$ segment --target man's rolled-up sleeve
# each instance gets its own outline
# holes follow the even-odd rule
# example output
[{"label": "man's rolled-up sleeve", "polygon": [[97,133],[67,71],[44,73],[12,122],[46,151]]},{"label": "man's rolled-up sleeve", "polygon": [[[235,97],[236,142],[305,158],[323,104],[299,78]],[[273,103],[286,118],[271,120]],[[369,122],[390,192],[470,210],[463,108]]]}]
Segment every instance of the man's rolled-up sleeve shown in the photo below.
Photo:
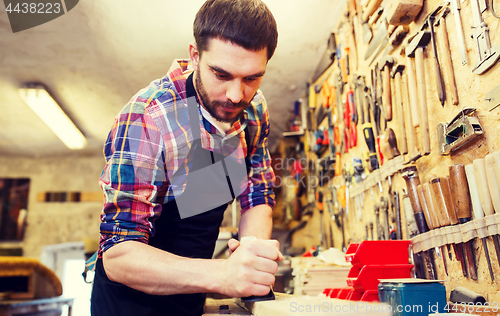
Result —
[{"label": "man's rolled-up sleeve", "polygon": [[267,205],[274,208],[275,202],[275,196],[273,190],[275,179],[275,175],[271,163],[271,158],[268,145],[268,137],[270,129],[270,122],[266,104],[264,99],[261,107],[257,110],[261,111],[260,118],[254,122],[248,122],[257,128],[257,137],[254,141],[254,146],[249,146],[251,151],[249,155],[252,168],[248,181],[248,185],[245,191],[239,197],[242,213],[251,208],[260,205]]},{"label": "man's rolled-up sleeve", "polygon": [[160,216],[162,207],[161,203],[166,182],[164,165],[164,145],[159,131],[151,117],[145,109],[143,104],[130,102],[117,117],[105,143],[104,152],[106,163],[100,178],[99,183],[104,193],[104,205],[101,213],[99,257],[105,251],[117,243],[130,240],[148,243],[149,237],[154,234],[154,220]]}]

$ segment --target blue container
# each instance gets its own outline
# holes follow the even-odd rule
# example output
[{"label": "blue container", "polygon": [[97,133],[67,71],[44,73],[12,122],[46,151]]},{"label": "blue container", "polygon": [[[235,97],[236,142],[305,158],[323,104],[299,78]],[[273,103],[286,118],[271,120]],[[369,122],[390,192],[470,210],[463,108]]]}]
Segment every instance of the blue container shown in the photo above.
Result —
[{"label": "blue container", "polygon": [[380,280],[378,288],[379,301],[391,306],[387,308],[392,310],[393,316],[427,316],[433,313],[446,313],[445,307],[447,303],[445,286],[440,281],[419,279],[410,278],[408,279],[400,279]]}]

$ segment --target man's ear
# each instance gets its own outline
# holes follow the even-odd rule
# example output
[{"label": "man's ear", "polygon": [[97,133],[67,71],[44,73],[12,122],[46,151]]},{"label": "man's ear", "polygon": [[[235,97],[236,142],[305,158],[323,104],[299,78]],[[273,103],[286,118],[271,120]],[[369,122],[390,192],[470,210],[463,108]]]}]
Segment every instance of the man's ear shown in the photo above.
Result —
[{"label": "man's ear", "polygon": [[190,60],[191,60],[191,64],[194,70],[197,71],[198,69],[200,55],[195,42],[191,42],[193,43],[190,43],[188,48],[189,52]]}]

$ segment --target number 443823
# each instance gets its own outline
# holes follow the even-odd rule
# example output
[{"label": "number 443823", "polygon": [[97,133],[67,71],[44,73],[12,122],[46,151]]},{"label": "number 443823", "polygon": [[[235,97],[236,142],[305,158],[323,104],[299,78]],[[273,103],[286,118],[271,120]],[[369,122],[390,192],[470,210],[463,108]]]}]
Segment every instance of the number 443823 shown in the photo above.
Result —
[{"label": "number 443823", "polygon": [[499,309],[498,303],[497,302],[493,302],[491,303],[487,302],[483,304],[478,304],[476,305],[472,303],[464,304],[451,304],[447,303],[444,309],[448,312],[455,313],[475,313],[479,312],[484,311],[484,312],[489,311],[496,313]]},{"label": "number 443823", "polygon": [[6,8],[7,13],[16,13],[25,14],[29,13],[34,14],[49,14],[53,13],[57,14],[61,12],[61,4],[56,2],[57,3],[37,3],[31,2],[33,3],[17,3],[13,8],[11,3],[9,3]]}]

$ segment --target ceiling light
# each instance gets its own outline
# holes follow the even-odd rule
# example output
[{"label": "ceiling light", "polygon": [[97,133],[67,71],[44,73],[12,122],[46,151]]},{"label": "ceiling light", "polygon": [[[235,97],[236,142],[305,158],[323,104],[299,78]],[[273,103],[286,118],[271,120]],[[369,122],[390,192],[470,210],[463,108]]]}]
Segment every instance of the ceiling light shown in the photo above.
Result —
[{"label": "ceiling light", "polygon": [[41,119],[60,139],[67,147],[73,150],[81,149],[85,147],[87,143],[86,138],[63,111],[43,86],[39,84],[32,84],[19,89],[19,94],[26,103]]}]

